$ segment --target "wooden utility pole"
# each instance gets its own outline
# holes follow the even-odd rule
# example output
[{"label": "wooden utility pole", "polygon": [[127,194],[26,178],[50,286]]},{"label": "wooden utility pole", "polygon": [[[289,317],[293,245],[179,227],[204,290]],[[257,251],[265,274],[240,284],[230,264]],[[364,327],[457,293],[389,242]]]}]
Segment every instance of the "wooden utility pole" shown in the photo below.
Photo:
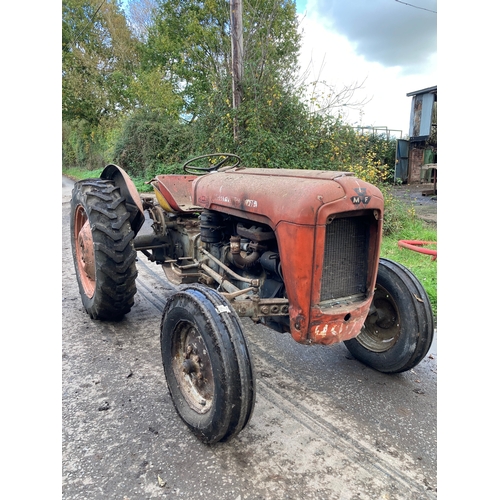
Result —
[{"label": "wooden utility pole", "polygon": [[[242,13],[242,0],[230,0],[231,39],[232,53],[232,82],[233,104],[233,109],[237,111],[242,99],[242,91],[243,63],[243,36]],[[233,133],[235,142],[238,138],[239,134],[239,130],[237,118],[235,117],[233,125]]]}]

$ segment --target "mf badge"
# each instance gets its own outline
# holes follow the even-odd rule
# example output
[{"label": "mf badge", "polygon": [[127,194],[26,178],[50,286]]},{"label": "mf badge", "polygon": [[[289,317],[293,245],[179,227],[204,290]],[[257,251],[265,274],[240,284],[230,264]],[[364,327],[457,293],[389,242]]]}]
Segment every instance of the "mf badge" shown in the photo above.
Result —
[{"label": "mf badge", "polygon": [[366,205],[370,202],[371,198],[371,196],[367,196],[366,192],[366,188],[355,188],[354,190],[357,194],[357,196],[352,196],[351,199],[352,203],[356,205],[362,204]]}]

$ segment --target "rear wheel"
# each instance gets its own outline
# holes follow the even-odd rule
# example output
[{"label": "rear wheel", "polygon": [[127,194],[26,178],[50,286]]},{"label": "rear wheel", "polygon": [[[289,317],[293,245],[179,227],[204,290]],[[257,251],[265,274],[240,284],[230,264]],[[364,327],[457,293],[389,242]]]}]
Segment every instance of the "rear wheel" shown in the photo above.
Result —
[{"label": "rear wheel", "polygon": [[376,287],[371,309],[362,329],[358,336],[345,342],[346,347],[356,359],[379,371],[387,373],[396,373],[406,371],[414,367],[425,357],[432,343],[434,332],[434,325],[431,305],[424,288],[415,276],[406,267],[387,259],[380,259]]},{"label": "rear wheel", "polygon": [[73,257],[80,293],[84,307],[92,319],[115,320],[121,319],[132,307],[136,291],[135,280],[137,273],[135,264],[136,252],[132,243],[135,234],[130,227],[129,216],[124,199],[112,181],[97,179],[89,179],[75,183],[71,203],[71,240]]},{"label": "rear wheel", "polygon": [[203,443],[211,444],[220,441],[227,441],[238,434],[250,420],[255,400],[255,384],[250,356],[243,334],[239,318],[228,302],[217,291],[198,285],[186,285],[179,292],[168,298],[163,314],[161,326],[161,345],[164,370],[170,394],[177,412],[184,422]]}]

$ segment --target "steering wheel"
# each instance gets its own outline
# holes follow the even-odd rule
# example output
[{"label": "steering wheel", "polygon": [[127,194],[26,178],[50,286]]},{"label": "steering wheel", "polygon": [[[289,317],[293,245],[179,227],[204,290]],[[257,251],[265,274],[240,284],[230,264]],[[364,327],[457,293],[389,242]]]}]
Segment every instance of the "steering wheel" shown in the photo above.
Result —
[{"label": "steering wheel", "polygon": [[[205,173],[216,171],[226,163],[229,159],[234,158],[236,159],[234,163],[230,165],[225,165],[226,169],[227,168],[235,167],[239,165],[241,161],[240,157],[234,154],[226,153],[213,153],[196,157],[189,160],[183,165],[183,169],[185,173],[192,174],[201,175]],[[192,165],[198,160],[213,157],[222,157],[224,158],[214,165],[206,166]]]}]

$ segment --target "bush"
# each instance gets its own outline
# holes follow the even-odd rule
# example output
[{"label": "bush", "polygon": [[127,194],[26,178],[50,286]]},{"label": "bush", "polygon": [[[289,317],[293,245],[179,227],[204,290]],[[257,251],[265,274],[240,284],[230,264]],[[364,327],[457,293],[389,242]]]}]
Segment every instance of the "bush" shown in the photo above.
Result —
[{"label": "bush", "polygon": [[[63,163],[65,167],[75,166],[84,169],[100,169],[110,162],[117,163],[131,175],[148,180],[160,173],[180,173],[182,164],[190,158],[207,153],[225,152],[239,154],[245,167],[286,168],[350,171],[365,181],[378,185],[388,182],[393,177],[395,140],[375,135],[361,135],[357,130],[343,122],[340,116],[310,115],[294,94],[272,89],[266,92],[272,96],[270,100],[256,103],[244,102],[238,112],[230,109],[229,101],[219,92],[211,96],[203,113],[190,122],[180,120],[162,112],[142,109],[120,121],[103,123],[93,128],[84,121],[63,124]],[[233,120],[236,115],[240,126],[239,139],[235,142],[233,138]]]},{"label": "bush", "polygon": [[191,128],[164,114],[154,111],[138,111],[126,120],[120,135],[117,139],[113,154],[114,160],[129,173],[138,176],[153,176],[159,173],[178,171],[180,166],[193,153],[193,136]]},{"label": "bush", "polygon": [[84,170],[89,170],[103,169],[106,165],[112,161],[112,150],[115,140],[115,135],[118,129],[116,121],[108,122],[104,121],[97,127],[82,119],[62,123],[62,158],[63,168],[67,169],[72,168],[78,168]]},{"label": "bush", "polygon": [[384,229],[384,235],[392,235],[400,232],[405,228],[410,226],[417,220],[414,207],[409,207],[396,198],[391,192],[387,184],[380,184],[379,182],[378,186],[381,190],[384,197],[384,221],[383,225]]}]

